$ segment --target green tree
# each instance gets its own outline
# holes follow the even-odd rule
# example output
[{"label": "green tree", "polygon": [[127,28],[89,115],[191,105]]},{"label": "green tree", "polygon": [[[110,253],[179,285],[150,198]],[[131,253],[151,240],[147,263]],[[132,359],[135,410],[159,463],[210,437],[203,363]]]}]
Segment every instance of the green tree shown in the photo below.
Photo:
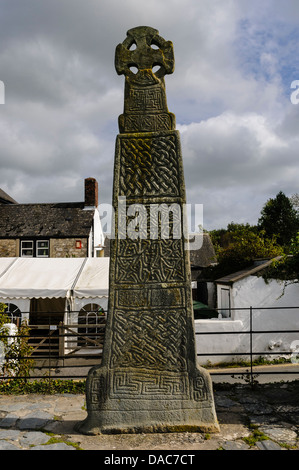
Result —
[{"label": "green tree", "polygon": [[265,232],[254,233],[254,231],[245,229],[240,231],[235,232],[231,244],[219,254],[219,263],[226,264],[241,269],[246,266],[250,265],[254,259],[263,258],[272,258],[283,255],[283,248],[277,244],[275,237],[271,238],[265,237]]},{"label": "green tree", "polygon": [[286,247],[290,245],[291,241],[296,235],[299,229],[299,217],[297,212],[289,198],[284,193],[280,191],[275,198],[268,199],[261,212],[261,216],[258,221],[258,225],[259,229],[264,231],[269,238],[276,236],[279,244]]},{"label": "green tree", "polygon": [[299,283],[299,232],[296,236],[292,241],[290,245],[289,254],[282,257],[280,261],[273,263],[267,272],[263,276],[265,280],[272,279],[277,279],[285,281],[285,288],[290,284]]},{"label": "green tree", "polygon": [[265,231],[258,231],[255,226],[251,226],[248,224],[234,224],[233,231],[231,224],[229,224],[230,230],[228,232],[230,240],[228,246],[222,247],[218,247],[217,253],[218,265],[210,270],[209,274],[214,278],[226,275],[245,268],[251,265],[255,259],[264,258],[274,258],[283,255],[283,249],[277,242],[275,236],[271,237],[272,238],[266,237]]},{"label": "green tree", "polygon": [[222,248],[228,248],[233,242],[235,236],[239,233],[255,232],[257,232],[257,226],[252,226],[248,223],[244,224],[236,223],[232,221],[232,222],[228,224],[226,229],[216,229],[209,232],[210,237],[214,246],[215,251],[217,255],[222,252]]}]

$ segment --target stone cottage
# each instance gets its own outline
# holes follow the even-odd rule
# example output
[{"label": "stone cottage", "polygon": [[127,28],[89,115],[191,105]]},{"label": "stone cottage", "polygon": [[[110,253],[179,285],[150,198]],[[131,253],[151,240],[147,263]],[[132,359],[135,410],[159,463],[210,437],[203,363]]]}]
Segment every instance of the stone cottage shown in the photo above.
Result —
[{"label": "stone cottage", "polygon": [[0,257],[30,257],[45,258],[68,257],[95,257],[102,256],[103,236],[98,208],[98,184],[95,178],[86,178],[84,190],[85,194],[84,201],[80,202],[41,203],[20,204],[15,201],[2,190],[0,192]]}]

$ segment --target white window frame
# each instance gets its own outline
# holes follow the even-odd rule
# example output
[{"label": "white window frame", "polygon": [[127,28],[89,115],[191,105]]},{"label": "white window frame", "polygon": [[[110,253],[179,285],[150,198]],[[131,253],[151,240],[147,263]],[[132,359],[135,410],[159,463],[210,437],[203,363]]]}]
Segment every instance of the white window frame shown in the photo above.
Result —
[{"label": "white window frame", "polygon": [[[33,240],[21,240],[21,257],[34,257],[34,244]],[[24,248],[23,244],[26,244],[24,243],[29,243],[31,244],[31,248]],[[24,254],[22,253],[26,250],[31,250],[32,255]]]},{"label": "white window frame", "polygon": [[[36,257],[44,258],[48,258],[49,256],[49,250],[50,246],[49,245],[49,240],[37,240],[36,243]],[[38,252],[40,250],[47,250],[47,254],[45,255],[39,255]],[[47,247],[39,247],[38,244],[40,243],[46,243],[47,245]]]},{"label": "white window frame", "polygon": [[[35,257],[42,258],[46,258],[50,257],[50,241],[45,239],[46,240],[21,240],[21,257],[29,258]],[[39,250],[46,250],[46,254],[39,254]],[[46,244],[46,246],[42,247],[38,245],[42,243]],[[24,254],[25,251],[31,251],[31,254]],[[30,244],[30,247],[25,248],[25,244]]]}]

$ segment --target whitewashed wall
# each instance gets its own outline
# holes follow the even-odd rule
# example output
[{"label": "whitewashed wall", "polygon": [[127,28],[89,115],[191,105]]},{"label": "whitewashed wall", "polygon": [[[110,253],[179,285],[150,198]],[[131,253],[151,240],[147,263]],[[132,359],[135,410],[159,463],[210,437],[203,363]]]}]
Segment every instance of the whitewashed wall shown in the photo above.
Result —
[{"label": "whitewashed wall", "polygon": [[96,256],[95,248],[99,246],[99,245],[103,246],[104,244],[104,234],[103,234],[99,211],[96,208],[94,215],[93,225],[94,227],[93,246],[92,248],[94,252],[93,255]]},{"label": "whitewashed wall", "polygon": [[[272,279],[267,285],[261,277],[249,276],[233,284],[231,288],[231,318],[204,320],[195,320],[195,333],[212,332],[223,332],[227,334],[210,335],[196,334],[197,353],[207,353],[207,356],[198,356],[199,363],[204,364],[208,362],[213,363],[236,361],[240,359],[248,359],[248,355],[240,356],[235,353],[244,353],[249,350],[249,335],[243,334],[228,334],[232,331],[242,332],[250,329],[250,321],[249,308],[253,306],[253,330],[263,331],[272,330],[268,333],[253,334],[253,350],[258,357],[260,352],[266,352],[268,356],[262,356],[269,360],[280,357],[272,352],[280,352],[284,358],[286,352],[293,350],[299,343],[299,334],[287,332],[287,330],[299,330],[299,289],[299,284],[288,285],[283,295],[284,283]],[[209,356],[209,353],[231,353],[234,355],[216,356]],[[275,334],[274,330],[285,330]],[[298,308],[286,308],[288,307],[298,307]]]}]

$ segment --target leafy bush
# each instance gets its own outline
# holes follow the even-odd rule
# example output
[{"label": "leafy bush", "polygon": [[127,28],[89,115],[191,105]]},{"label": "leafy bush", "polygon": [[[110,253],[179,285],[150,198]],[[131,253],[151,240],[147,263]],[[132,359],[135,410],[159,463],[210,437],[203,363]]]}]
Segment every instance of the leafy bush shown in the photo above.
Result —
[{"label": "leafy bush", "polygon": [[30,357],[32,350],[28,342],[29,334],[29,328],[26,321],[23,321],[18,329],[15,326],[16,332],[12,332],[12,326],[10,318],[4,313],[6,305],[2,303],[0,305],[0,345],[2,345],[3,354],[5,355],[5,360],[2,365],[0,362],[0,375],[17,377],[28,377],[33,367],[34,362]]},{"label": "leafy bush", "polygon": [[65,393],[78,394],[85,394],[85,380],[80,381],[68,380],[56,380],[52,379],[48,380],[47,379],[35,380],[29,380],[25,382],[16,378],[12,378],[8,379],[4,379],[0,380],[0,394],[11,395],[17,395],[34,393],[37,394],[61,394]]},{"label": "leafy bush", "polygon": [[290,247],[290,254],[284,256],[278,261],[272,264],[266,273],[263,273],[263,277],[266,282],[270,279],[277,279],[285,282],[285,288],[290,284],[299,283],[299,231],[297,235],[291,242]]},{"label": "leafy bush", "polygon": [[[249,224],[245,225],[232,223],[228,225],[228,229],[225,234],[221,234],[222,240],[222,246],[218,244],[217,249],[218,266],[209,269],[211,278],[217,278],[233,272],[241,270],[251,265],[255,259],[269,258],[269,259],[284,255],[283,248],[277,242],[275,236],[268,238],[264,231],[259,231],[254,227],[250,227]],[[212,240],[214,241],[215,234],[212,234]]]}]

